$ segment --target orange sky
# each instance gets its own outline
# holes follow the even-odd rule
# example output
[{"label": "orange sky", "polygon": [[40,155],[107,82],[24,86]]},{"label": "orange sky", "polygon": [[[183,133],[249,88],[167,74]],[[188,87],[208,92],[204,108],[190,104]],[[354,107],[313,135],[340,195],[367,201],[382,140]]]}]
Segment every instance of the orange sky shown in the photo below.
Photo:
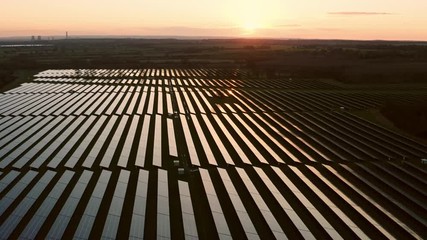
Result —
[{"label": "orange sky", "polygon": [[183,1],[169,0],[125,0],[121,1],[103,0],[2,0],[0,19],[0,37],[11,36],[46,35],[63,35],[66,30],[72,35],[152,35],[197,36],[260,37],[285,38],[324,38],[347,39],[389,39],[412,40],[427,40],[427,0],[413,0],[409,1],[397,0],[321,0],[265,0],[261,1],[247,0],[218,0],[214,1],[198,0],[187,0]]}]

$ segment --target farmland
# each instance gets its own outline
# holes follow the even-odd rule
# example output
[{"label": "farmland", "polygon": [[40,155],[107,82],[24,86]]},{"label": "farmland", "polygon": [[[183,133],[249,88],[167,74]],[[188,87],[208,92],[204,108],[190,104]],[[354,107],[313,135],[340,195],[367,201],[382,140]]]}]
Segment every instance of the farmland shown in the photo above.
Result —
[{"label": "farmland", "polygon": [[427,145],[403,132],[397,132],[366,120],[353,113],[378,108],[389,102],[415,105],[427,102],[425,85],[405,85],[392,83],[374,87],[299,76],[264,77],[249,68],[227,68],[200,67],[111,69],[54,69],[38,72],[30,81],[11,88],[0,94],[0,238],[59,238],[70,235],[78,239],[97,238],[167,239],[172,238],[233,239],[316,238],[325,239],[390,238],[407,239],[427,237],[426,169],[419,159],[427,157]]}]

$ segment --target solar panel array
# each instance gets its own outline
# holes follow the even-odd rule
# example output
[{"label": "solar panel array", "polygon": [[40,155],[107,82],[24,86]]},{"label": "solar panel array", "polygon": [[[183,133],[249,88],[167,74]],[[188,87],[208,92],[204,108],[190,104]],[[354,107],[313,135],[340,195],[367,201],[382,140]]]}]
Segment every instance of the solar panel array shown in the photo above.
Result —
[{"label": "solar panel array", "polygon": [[427,238],[426,169],[414,162],[427,155],[427,147],[423,144],[352,115],[349,111],[377,107],[389,98],[407,102],[425,101],[425,95],[389,93],[378,91],[354,91],[325,82],[306,79],[294,80],[247,80],[241,70],[193,69],[82,69],[78,70],[47,70],[36,75],[34,81],[0,94],[0,238],[45,238],[54,239],[71,236],[77,239],[99,238],[166,239],[173,237],[190,239],[197,238],[261,238],[265,239],[304,238]]}]

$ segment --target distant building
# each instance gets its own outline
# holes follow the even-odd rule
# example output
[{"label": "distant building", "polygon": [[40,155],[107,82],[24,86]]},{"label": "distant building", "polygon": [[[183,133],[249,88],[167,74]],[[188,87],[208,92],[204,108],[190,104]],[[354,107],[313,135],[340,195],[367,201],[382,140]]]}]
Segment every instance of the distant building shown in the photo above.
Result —
[{"label": "distant building", "polygon": [[41,36],[38,36],[37,39],[39,41],[43,40],[42,39]]},{"label": "distant building", "polygon": [[35,41],[35,36],[32,36],[31,39],[31,41]]}]

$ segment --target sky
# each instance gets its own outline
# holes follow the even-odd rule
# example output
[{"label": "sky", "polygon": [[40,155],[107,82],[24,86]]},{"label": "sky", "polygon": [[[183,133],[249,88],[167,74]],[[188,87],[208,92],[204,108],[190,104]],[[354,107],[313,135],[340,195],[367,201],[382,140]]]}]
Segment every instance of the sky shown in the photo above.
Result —
[{"label": "sky", "polygon": [[114,0],[1,0],[0,19],[0,37],[41,35],[42,36],[52,36],[65,35],[66,30],[71,35],[131,35],[154,36],[195,36],[218,37],[291,38],[384,40],[427,40],[427,0],[264,0],[260,1],[250,0],[126,0],[119,1]]}]

